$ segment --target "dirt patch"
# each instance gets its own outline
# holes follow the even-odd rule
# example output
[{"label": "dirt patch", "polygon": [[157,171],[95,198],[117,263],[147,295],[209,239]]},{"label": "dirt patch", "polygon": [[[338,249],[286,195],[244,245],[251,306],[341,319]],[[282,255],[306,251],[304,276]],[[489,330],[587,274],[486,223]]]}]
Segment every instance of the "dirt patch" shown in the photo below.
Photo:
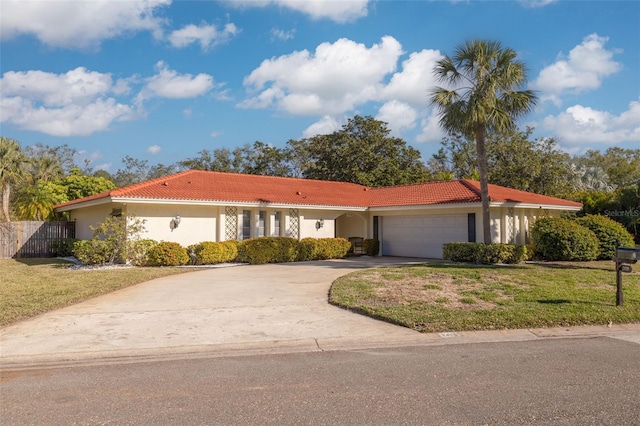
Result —
[{"label": "dirt patch", "polygon": [[434,273],[418,277],[397,278],[387,279],[384,272],[373,271],[365,275],[360,275],[358,279],[367,281],[372,284],[374,293],[377,299],[375,304],[380,306],[399,305],[408,305],[415,302],[447,308],[464,309],[490,309],[496,307],[499,303],[513,298],[496,289],[486,290],[485,284],[498,281],[498,275],[492,276],[482,276],[483,282],[469,278],[459,278],[445,273]]}]

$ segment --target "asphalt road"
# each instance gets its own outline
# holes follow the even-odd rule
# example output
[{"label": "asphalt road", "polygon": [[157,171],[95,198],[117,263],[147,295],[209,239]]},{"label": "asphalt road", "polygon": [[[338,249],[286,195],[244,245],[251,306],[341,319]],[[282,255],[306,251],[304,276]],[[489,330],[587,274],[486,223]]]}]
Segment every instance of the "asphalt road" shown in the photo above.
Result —
[{"label": "asphalt road", "polygon": [[551,339],[531,341],[448,345],[223,357],[202,354],[198,357],[159,359],[126,363],[95,361],[81,365],[16,369],[2,371],[0,423],[4,425],[89,425],[102,424],[133,425],[233,425],[259,424],[298,425],[477,425],[507,425],[529,424],[544,425],[640,425],[640,346],[636,343],[604,337],[573,339]]}]

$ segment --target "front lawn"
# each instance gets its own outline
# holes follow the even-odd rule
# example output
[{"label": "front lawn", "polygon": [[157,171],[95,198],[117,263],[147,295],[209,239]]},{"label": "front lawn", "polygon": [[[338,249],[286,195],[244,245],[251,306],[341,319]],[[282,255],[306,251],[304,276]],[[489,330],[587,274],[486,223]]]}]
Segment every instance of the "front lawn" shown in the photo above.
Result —
[{"label": "front lawn", "polygon": [[69,263],[61,260],[48,258],[38,258],[34,259],[0,259],[0,326],[75,303],[138,283],[165,276],[189,271],[181,268],[154,268],[146,267],[86,270],[72,270],[67,268]]},{"label": "front lawn", "polygon": [[590,324],[627,323],[640,322],[640,266],[636,265],[634,273],[623,274],[624,306],[616,307],[616,283],[614,263],[610,261],[596,262],[564,262],[490,266],[444,263],[373,269],[351,273],[335,281],[330,292],[330,303],[423,332],[433,332],[584,325]]}]

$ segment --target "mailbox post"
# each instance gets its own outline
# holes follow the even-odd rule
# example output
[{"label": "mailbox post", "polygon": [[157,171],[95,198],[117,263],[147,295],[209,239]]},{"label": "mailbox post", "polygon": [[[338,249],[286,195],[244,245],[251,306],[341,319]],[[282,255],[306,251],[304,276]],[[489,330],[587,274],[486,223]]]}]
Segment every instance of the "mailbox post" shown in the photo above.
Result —
[{"label": "mailbox post", "polygon": [[635,264],[638,259],[638,253],[640,249],[636,248],[618,247],[616,250],[615,260],[616,266],[616,306],[623,306],[622,274],[624,272],[631,272],[632,268],[629,264]]}]

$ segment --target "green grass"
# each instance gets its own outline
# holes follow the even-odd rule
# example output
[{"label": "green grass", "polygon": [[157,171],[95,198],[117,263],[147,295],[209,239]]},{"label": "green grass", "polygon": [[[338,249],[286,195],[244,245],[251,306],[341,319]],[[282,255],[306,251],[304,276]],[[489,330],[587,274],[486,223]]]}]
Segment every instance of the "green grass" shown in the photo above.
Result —
[{"label": "green grass", "polygon": [[335,280],[330,292],[330,303],[387,321],[425,332],[431,332],[566,326],[640,322],[640,272],[623,275],[624,306],[616,307],[616,281],[613,261],[596,262],[564,262],[498,266],[487,266],[443,263],[358,271]]},{"label": "green grass", "polygon": [[56,259],[38,258],[36,259],[0,259],[0,326],[5,325],[55,309],[74,304],[86,299],[111,292],[135,284],[164,276],[187,272],[187,269],[175,268],[132,268],[85,270],[71,270],[67,268],[69,263]]}]

